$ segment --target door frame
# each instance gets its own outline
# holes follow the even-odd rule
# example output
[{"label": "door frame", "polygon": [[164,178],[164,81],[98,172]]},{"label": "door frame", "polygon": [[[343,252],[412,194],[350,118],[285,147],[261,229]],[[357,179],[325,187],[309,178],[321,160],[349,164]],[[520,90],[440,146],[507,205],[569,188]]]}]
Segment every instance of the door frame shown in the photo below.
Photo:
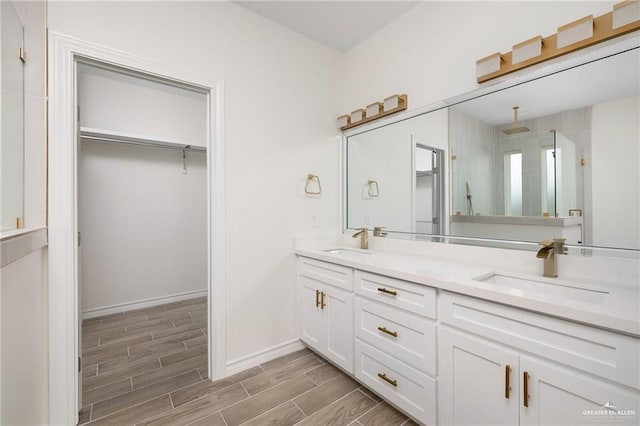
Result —
[{"label": "door frame", "polygon": [[185,86],[196,87],[208,96],[207,142],[208,242],[208,302],[209,352],[208,365],[211,379],[226,376],[226,344],[225,197],[225,153],[223,99],[224,85],[223,81],[160,64],[156,62],[55,32],[49,32],[48,57],[49,82],[48,125],[48,260],[49,404],[49,424],[78,424],[78,400],[78,358],[81,350],[78,346],[79,327],[78,322],[78,275],[77,154],[77,102],[76,97],[77,63],[88,61]]},{"label": "door frame", "polygon": [[422,149],[431,151],[437,157],[433,167],[437,169],[433,176],[433,184],[432,199],[437,198],[438,202],[432,202],[432,216],[438,216],[437,232],[433,232],[433,226],[430,235],[446,235],[444,226],[446,221],[444,197],[446,193],[445,186],[445,180],[443,176],[444,170],[444,164],[445,150],[441,148],[437,148],[424,142],[417,141],[415,136],[411,134],[412,156],[412,216],[412,232],[416,234],[416,213],[417,203],[416,199],[417,177],[417,168],[416,164],[417,156],[417,150]]}]

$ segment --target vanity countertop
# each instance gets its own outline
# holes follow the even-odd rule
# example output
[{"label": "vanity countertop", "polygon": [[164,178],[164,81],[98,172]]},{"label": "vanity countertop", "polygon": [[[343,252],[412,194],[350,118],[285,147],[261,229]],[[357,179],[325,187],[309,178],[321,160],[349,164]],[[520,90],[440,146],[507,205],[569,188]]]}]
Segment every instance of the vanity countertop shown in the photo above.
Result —
[{"label": "vanity countertop", "polygon": [[640,287],[631,285],[606,283],[586,280],[574,281],[502,271],[498,269],[450,261],[432,259],[427,256],[404,254],[379,250],[363,250],[351,248],[339,248],[335,246],[320,248],[297,248],[294,253],[303,256],[437,288],[448,291],[475,297],[560,318],[579,322],[614,331],[640,337]]}]

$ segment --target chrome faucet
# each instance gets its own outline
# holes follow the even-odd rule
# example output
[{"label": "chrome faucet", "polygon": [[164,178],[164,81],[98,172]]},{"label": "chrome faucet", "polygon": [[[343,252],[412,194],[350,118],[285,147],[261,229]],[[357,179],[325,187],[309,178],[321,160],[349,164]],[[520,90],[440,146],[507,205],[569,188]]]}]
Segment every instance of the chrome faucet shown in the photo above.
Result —
[{"label": "chrome faucet", "polygon": [[363,249],[368,249],[368,229],[365,227],[359,230],[359,231],[352,235],[353,238],[357,238],[359,235],[361,240],[360,243],[360,248]]},{"label": "chrome faucet", "polygon": [[383,237],[387,235],[387,233],[383,231],[384,227],[374,227],[373,232],[373,236],[376,237]]},{"label": "chrome faucet", "polygon": [[565,254],[565,246],[564,246],[566,239],[562,238],[554,238],[553,241],[545,240],[538,243],[543,246],[537,253],[536,257],[544,260],[543,275],[545,277],[557,277],[557,255]]}]

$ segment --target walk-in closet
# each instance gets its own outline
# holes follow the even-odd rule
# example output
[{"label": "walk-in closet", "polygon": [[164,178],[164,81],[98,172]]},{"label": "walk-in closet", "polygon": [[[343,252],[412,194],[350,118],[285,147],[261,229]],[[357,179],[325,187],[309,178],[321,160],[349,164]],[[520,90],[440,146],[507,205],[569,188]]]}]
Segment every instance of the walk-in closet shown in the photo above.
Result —
[{"label": "walk-in closet", "polygon": [[90,63],[79,63],[77,71],[78,134],[77,171],[79,314],[81,321],[82,368],[81,423],[105,417],[139,402],[139,394],[151,400],[154,392],[166,393],[174,386],[182,387],[208,378],[207,287],[208,283],[207,158],[206,154],[208,109],[206,95],[195,89],[143,75]]}]

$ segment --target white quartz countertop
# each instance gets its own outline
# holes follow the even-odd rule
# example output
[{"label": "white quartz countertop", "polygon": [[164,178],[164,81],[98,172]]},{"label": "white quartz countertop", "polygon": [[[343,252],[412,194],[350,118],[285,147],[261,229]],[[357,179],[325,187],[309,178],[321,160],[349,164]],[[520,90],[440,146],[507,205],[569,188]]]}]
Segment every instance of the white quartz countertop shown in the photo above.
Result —
[{"label": "white quartz countertop", "polygon": [[[348,248],[333,252],[342,247],[332,246],[320,248],[296,248],[295,254],[311,258],[454,292],[586,324],[640,337],[640,289],[636,286],[586,280],[574,281],[502,271],[498,268],[475,266],[452,260],[434,260],[426,256],[404,254],[378,250],[364,250]],[[497,280],[489,278],[497,273]]]}]

